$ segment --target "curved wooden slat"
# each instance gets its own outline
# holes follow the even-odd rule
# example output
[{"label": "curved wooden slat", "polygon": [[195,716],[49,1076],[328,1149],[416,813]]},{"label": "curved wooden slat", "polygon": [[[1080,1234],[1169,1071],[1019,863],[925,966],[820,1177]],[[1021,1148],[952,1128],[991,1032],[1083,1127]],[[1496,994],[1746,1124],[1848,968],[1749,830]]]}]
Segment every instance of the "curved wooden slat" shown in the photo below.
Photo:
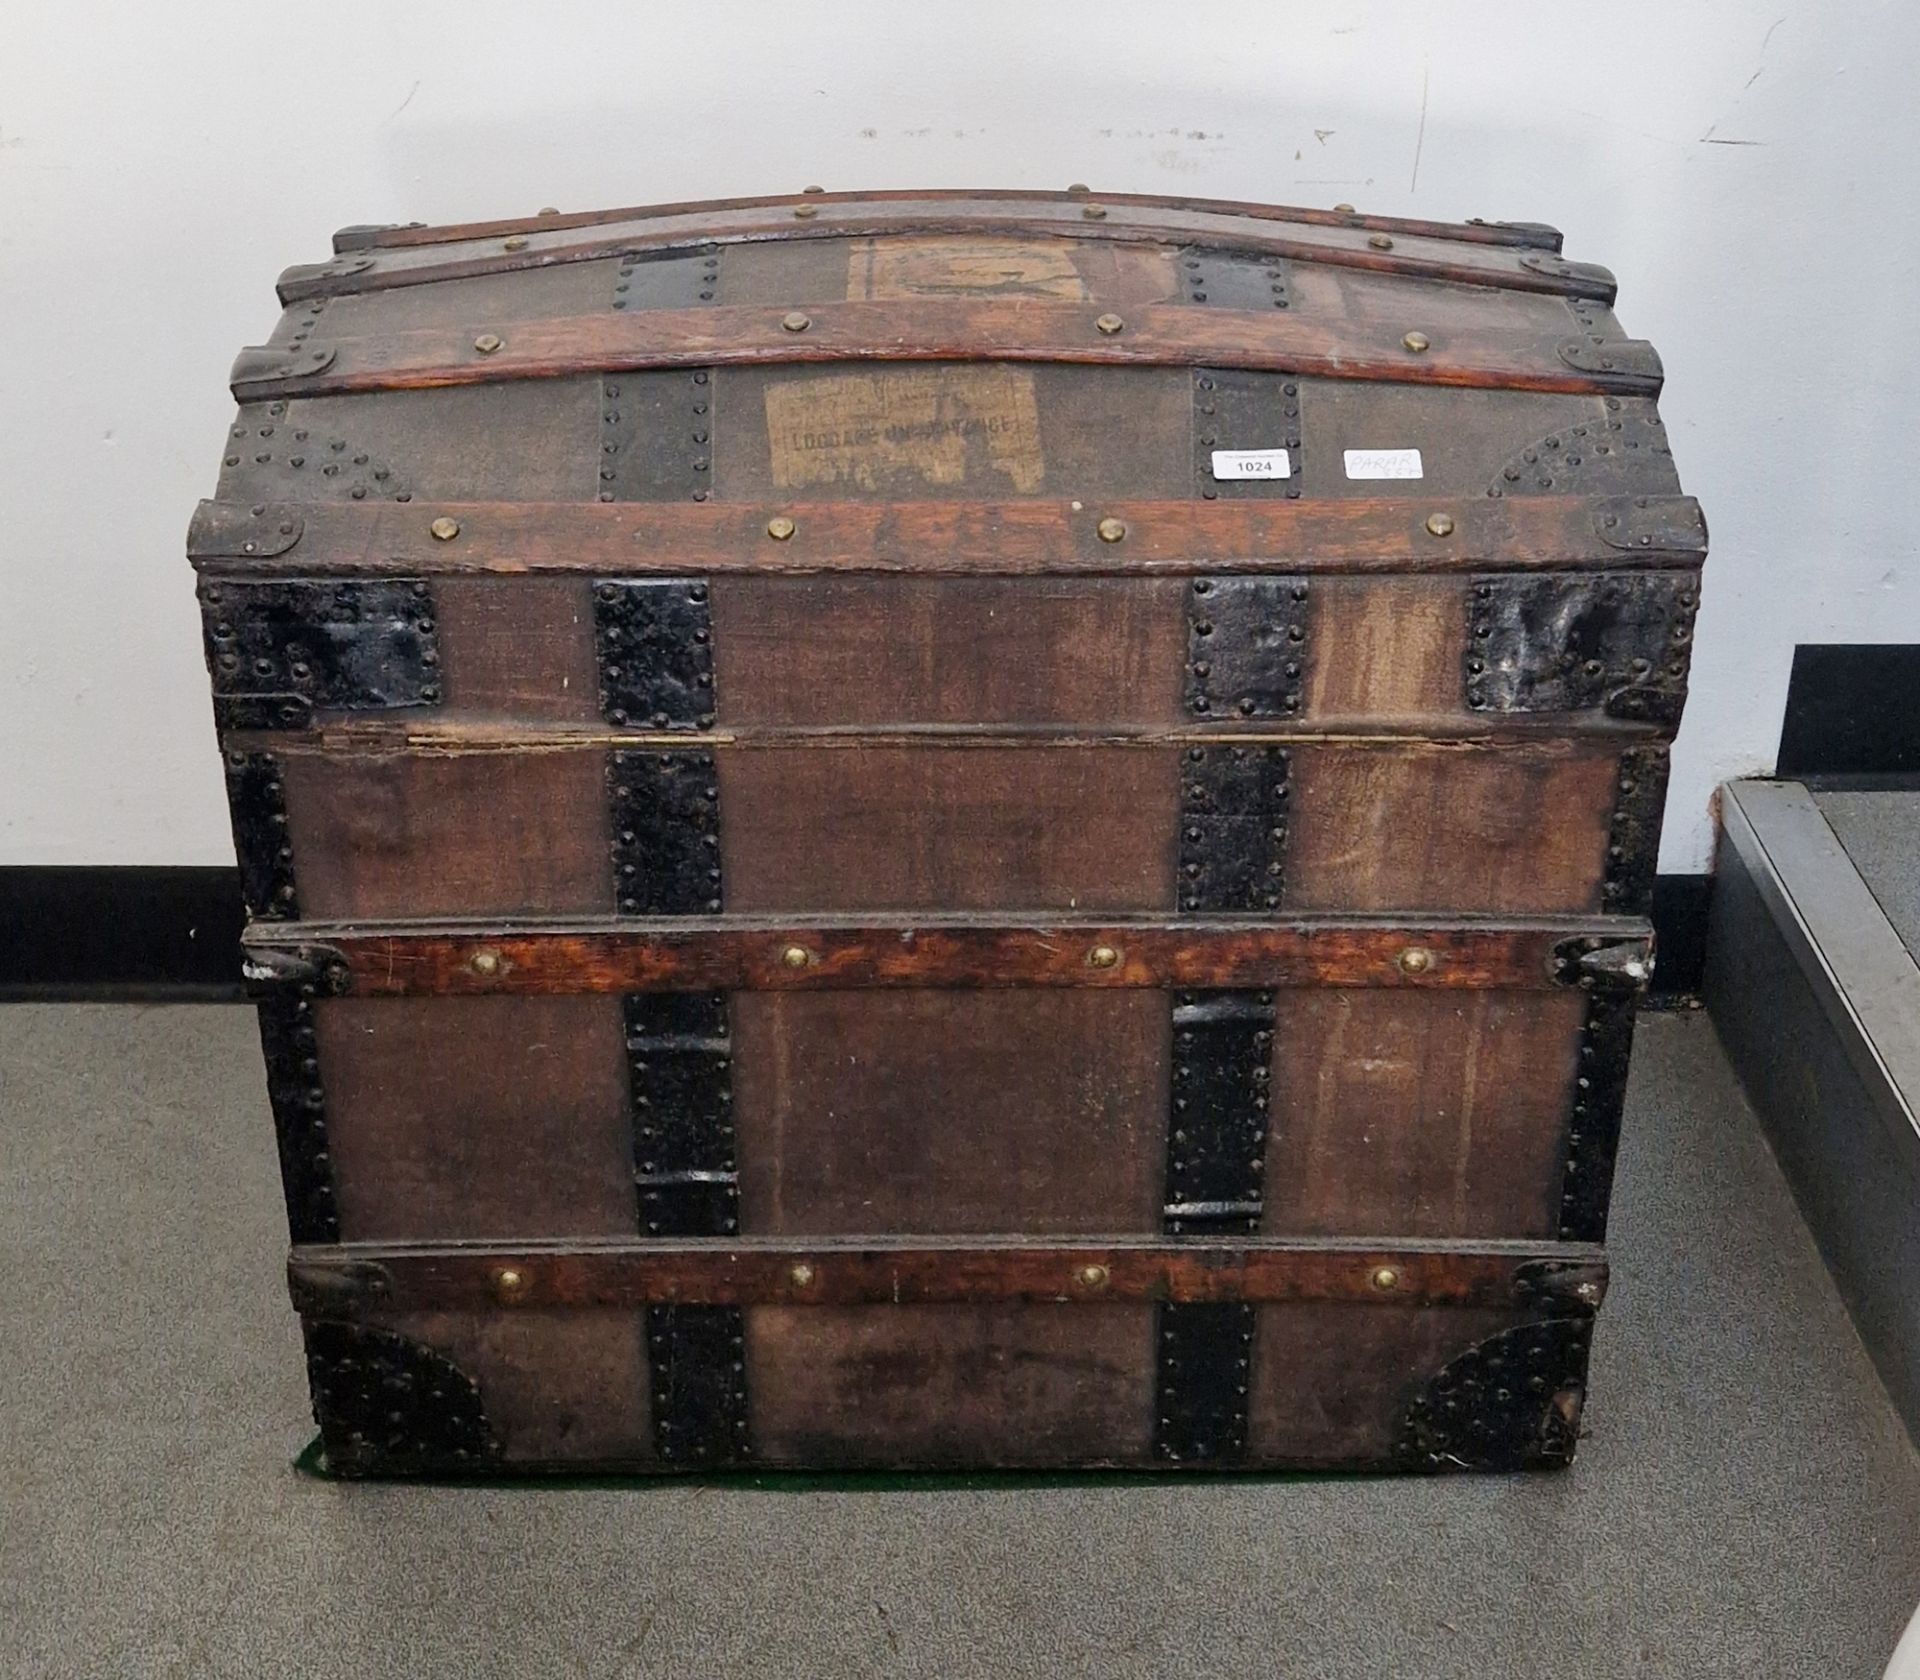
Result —
[{"label": "curved wooden slat", "polygon": [[1544,224],[1472,221],[1461,223],[1246,201],[1170,195],[988,188],[984,189],[887,189],[762,195],[727,199],[680,201],[585,212],[570,212],[435,225],[422,223],[344,228],[334,235],[335,252],[408,248],[540,232],[563,231],[659,217],[767,207],[897,201],[1081,203],[1119,204],[1141,209],[1167,209],[1454,240],[1458,242],[1559,252],[1563,241],[1559,231]]},{"label": "curved wooden slat", "polygon": [[1551,339],[1482,330],[1429,333],[1419,352],[1406,348],[1404,334],[1422,326],[1414,304],[1405,323],[1312,320],[1301,315],[1146,304],[1120,315],[1084,305],[943,299],[830,303],[791,313],[756,305],[639,311],[425,329],[244,350],[233,367],[231,389],[237,400],[442,387],[656,368],[864,361],[971,360],[1260,369],[1318,377],[1529,391],[1653,395],[1661,388],[1660,359],[1645,341],[1621,340],[1597,345],[1571,334]]},{"label": "curved wooden slat", "polygon": [[1602,1301],[1608,1277],[1603,1250],[1597,1245],[1518,1240],[1438,1241],[1250,1238],[1229,1243],[1121,1237],[1068,1243],[984,1237],[948,1242],[878,1238],[650,1238],[513,1243],[312,1245],[295,1248],[287,1265],[290,1293],[299,1310],[350,1319],[367,1312],[517,1308],[638,1308],[652,1304],[912,1304],[999,1301],[1336,1301],[1406,1305],[1535,1306],[1590,1311]]},{"label": "curved wooden slat", "polygon": [[[623,575],[748,572],[782,575],[825,573],[1176,575],[1284,570],[1298,573],[1663,567],[1697,564],[1708,538],[1698,502],[1685,498],[1480,497],[1219,501],[1163,501],[1078,505],[1063,501],[756,504],[694,503],[352,503],[292,505],[202,502],[189,532],[188,555],[209,572],[330,574],[587,572]],[[1102,540],[1102,521],[1118,521],[1119,540]],[[778,518],[793,526],[780,541],[768,529]],[[445,519],[454,529],[444,540],[432,528]]]},{"label": "curved wooden slat", "polygon": [[1582,938],[1634,950],[1649,964],[1646,923],[1624,918],[1527,919],[1484,926],[1435,917],[1073,918],[1015,921],[929,916],[904,924],[840,918],[800,923],[764,917],[716,917],[556,919],[489,927],[466,923],[400,922],[380,924],[255,923],[244,937],[248,977],[261,983],[296,982],[328,995],[366,996],[624,993],[651,990],[1056,986],[1257,988],[1289,986],[1543,989],[1565,985],[1567,942]]},{"label": "curved wooden slat", "polygon": [[1129,242],[1222,249],[1376,272],[1386,275],[1612,301],[1617,289],[1612,274],[1596,265],[1568,262],[1551,253],[1455,241],[1416,233],[1384,235],[1351,224],[1311,225],[1200,211],[1135,209],[1120,203],[1074,206],[1052,201],[939,199],[915,194],[898,200],[850,199],[819,209],[817,198],[787,208],[758,202],[735,208],[664,213],[648,220],[569,231],[545,229],[501,238],[483,238],[412,247],[344,251],[322,264],[297,266],[282,273],[278,290],[283,303],[610,258],[625,252],[663,253],[735,244],[828,238],[957,235]]}]

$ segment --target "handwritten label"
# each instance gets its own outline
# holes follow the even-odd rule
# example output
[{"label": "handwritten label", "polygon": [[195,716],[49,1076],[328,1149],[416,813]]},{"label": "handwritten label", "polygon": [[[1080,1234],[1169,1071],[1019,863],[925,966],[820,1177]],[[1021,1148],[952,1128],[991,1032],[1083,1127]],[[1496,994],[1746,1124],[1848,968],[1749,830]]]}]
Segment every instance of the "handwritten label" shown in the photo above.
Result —
[{"label": "handwritten label", "polygon": [[1245,451],[1214,450],[1211,455],[1212,477],[1217,481],[1284,479],[1291,477],[1290,451],[1283,448]]},{"label": "handwritten label", "polygon": [[1422,479],[1424,470],[1419,449],[1366,450],[1344,450],[1345,475],[1350,480]]},{"label": "handwritten label", "polygon": [[768,386],[765,401],[773,483],[782,490],[827,486],[848,494],[909,495],[925,485],[948,488],[970,485],[1031,495],[1046,478],[1033,374],[1028,369],[962,364],[946,367],[906,367],[877,372],[807,377]]},{"label": "handwritten label", "polygon": [[939,237],[935,238],[869,240],[851,245],[847,296],[852,299],[905,299],[922,296],[983,296],[1036,297],[1078,302],[1088,299],[1087,287],[1075,266],[1070,246],[1000,239]]}]

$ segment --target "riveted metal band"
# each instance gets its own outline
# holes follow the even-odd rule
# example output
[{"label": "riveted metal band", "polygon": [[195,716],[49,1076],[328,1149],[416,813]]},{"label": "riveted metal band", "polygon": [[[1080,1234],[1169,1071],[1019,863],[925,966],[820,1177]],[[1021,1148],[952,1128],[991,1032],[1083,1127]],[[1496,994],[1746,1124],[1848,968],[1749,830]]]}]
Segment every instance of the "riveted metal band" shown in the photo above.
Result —
[{"label": "riveted metal band", "polygon": [[1624,1107],[1638,997],[1636,992],[1595,988],[1590,991],[1580,1039],[1573,1095],[1570,1104],[1563,1152],[1559,1233],[1565,1241],[1604,1241]]},{"label": "riveted metal band", "polygon": [[1220,743],[1189,746],[1182,755],[1179,905],[1182,910],[1204,913],[1275,910],[1282,906],[1290,792],[1290,754],[1277,745]]},{"label": "riveted metal band", "polygon": [[1179,274],[1182,301],[1196,305],[1239,310],[1286,309],[1292,306],[1292,268],[1284,257],[1198,247],[1190,247],[1180,253]]},{"label": "riveted metal band", "polygon": [[1170,1463],[1232,1462],[1245,1457],[1248,1425],[1248,1394],[1257,1308],[1241,1302],[1163,1304],[1157,1314],[1158,1405],[1154,1440],[1156,1457]]},{"label": "riveted metal band", "polygon": [[1610,338],[1598,333],[1561,343],[1558,356],[1569,367],[1600,378],[1641,381],[1650,391],[1658,391],[1663,372],[1662,362],[1652,344],[1646,341]]},{"label": "riveted metal band", "polygon": [[1398,1458],[1403,1469],[1432,1471],[1463,1470],[1511,1471],[1563,1466],[1573,1459],[1585,1389],[1593,1318],[1584,1315],[1546,1319],[1513,1327],[1483,1341],[1445,1366],[1410,1404],[1399,1433]]},{"label": "riveted metal band", "polygon": [[1669,777],[1670,755],[1666,747],[1644,746],[1626,750],[1620,754],[1602,894],[1602,909],[1609,913],[1647,917],[1651,913],[1661,828]]},{"label": "riveted metal band", "polygon": [[1173,994],[1173,1059],[1164,1217],[1166,1231],[1175,1236],[1256,1232],[1260,1215],[1267,1138],[1275,998],[1271,991],[1178,991]]},{"label": "riveted metal band", "polygon": [[749,1455],[749,1416],[745,1373],[744,1314],[738,1307],[702,1305],[649,1306],[646,1318],[655,1446],[661,1462],[679,1467],[740,1462]]},{"label": "riveted metal band", "polygon": [[245,907],[250,916],[268,920],[297,920],[299,909],[283,784],[277,760],[269,753],[231,751],[226,754],[225,772],[236,858]]},{"label": "riveted metal band", "polygon": [[713,383],[710,369],[615,374],[602,379],[602,423],[598,499],[603,502],[707,501],[711,494]]},{"label": "riveted metal band", "polygon": [[595,629],[603,716],[614,725],[665,730],[705,730],[714,723],[714,675],[708,585],[694,578],[641,578],[602,582],[595,586]]},{"label": "riveted metal band", "polygon": [[438,641],[431,587],[424,579],[388,578],[359,581],[203,579],[199,587],[207,659],[212,678],[216,723],[223,729],[305,728],[321,711],[370,711],[433,706],[441,700]]},{"label": "riveted metal band", "polygon": [[607,774],[617,906],[622,916],[668,916],[719,913],[723,904],[719,822],[719,788],[715,755],[705,750],[620,749],[609,753]]},{"label": "riveted metal band", "polygon": [[1568,712],[1603,709],[1608,716],[1639,722],[1677,724],[1684,701],[1698,588],[1694,573],[1649,572],[1572,575],[1478,575],[1467,592],[1469,638],[1464,663],[1465,697],[1470,710],[1505,714]]},{"label": "riveted metal band", "polygon": [[1604,497],[1640,495],[1678,496],[1680,487],[1664,425],[1651,398],[1606,397],[1601,417],[1556,428],[1514,454],[1490,483],[1489,495],[1574,495]]},{"label": "riveted metal band", "polygon": [[[1267,1141],[1275,995],[1264,991],[1177,991],[1173,997],[1173,1058],[1164,1229],[1174,1237],[1253,1235],[1259,1228]],[[1245,1456],[1255,1308],[1241,1302],[1163,1303],[1157,1313],[1156,1455],[1169,1463],[1230,1462]]]},{"label": "riveted metal band", "polygon": [[309,1381],[329,1471],[344,1476],[482,1472],[494,1466],[499,1454],[478,1386],[448,1358],[409,1338],[384,1329],[324,1320],[304,1324]]},{"label": "riveted metal band", "polygon": [[[289,417],[289,404],[285,400],[244,406],[230,431],[218,489],[222,499],[252,504],[283,502],[291,504],[412,501],[413,490],[395,466],[326,427],[316,427],[306,416]],[[314,303],[308,325],[295,340],[296,345],[317,319],[323,302]]]},{"label": "riveted metal band", "polygon": [[1196,717],[1221,720],[1288,718],[1299,712],[1308,651],[1308,584],[1303,577],[1254,576],[1196,577],[1188,586],[1187,710]]},{"label": "riveted metal band", "polygon": [[733,1235],[739,1231],[739,1198],[732,1116],[731,1055],[727,999],[725,993],[653,993],[626,995],[623,1006],[633,1121],[635,1177],[642,1230],[649,1236]]},{"label": "riveted metal band", "polygon": [[[709,368],[609,374],[601,380],[602,408],[598,499],[603,502],[709,500],[712,485],[713,377]],[[613,310],[697,307],[713,303],[718,294],[720,247],[710,244],[698,252],[661,255],[625,252],[616,266],[611,305]]]},{"label": "riveted metal band", "polygon": [[[1202,500],[1253,498],[1298,499],[1302,493],[1304,465],[1299,382],[1287,376],[1239,370],[1210,368],[1195,370],[1193,429],[1196,487]],[[1290,471],[1286,478],[1215,478],[1213,459],[1214,451],[1267,451],[1285,448]]]},{"label": "riveted metal band", "polygon": [[327,1129],[326,1102],[313,1023],[312,1001],[291,988],[283,988],[257,1001],[258,1019],[291,1239],[297,1243],[338,1242],[340,1230]]}]

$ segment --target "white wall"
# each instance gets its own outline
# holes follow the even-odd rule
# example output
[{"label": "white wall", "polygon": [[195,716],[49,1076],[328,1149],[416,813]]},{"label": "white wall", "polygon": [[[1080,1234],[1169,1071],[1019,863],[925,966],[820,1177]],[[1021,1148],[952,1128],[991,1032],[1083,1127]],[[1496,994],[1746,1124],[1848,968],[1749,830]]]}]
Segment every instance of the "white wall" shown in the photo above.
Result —
[{"label": "white wall", "polygon": [[1697,870],[1709,856],[1708,794],[1719,779],[1769,766],[1794,642],[1920,639],[1912,452],[1920,426],[1915,168],[1920,9],[1896,0],[1551,3],[1008,3],[620,4],[189,0],[149,7],[84,0],[8,0],[0,31],[0,862],[219,863],[230,857],[182,533],[195,499],[209,492],[229,405],[223,380],[232,352],[269,330],[278,269],[322,255],[344,222],[456,218],[826,186],[1029,185],[1177,191],[1434,216],[1547,220],[1566,229],[1568,254],[1617,271],[1626,328],[1657,343],[1669,369],[1665,412],[1685,482],[1706,503],[1714,539],[1663,867]]}]

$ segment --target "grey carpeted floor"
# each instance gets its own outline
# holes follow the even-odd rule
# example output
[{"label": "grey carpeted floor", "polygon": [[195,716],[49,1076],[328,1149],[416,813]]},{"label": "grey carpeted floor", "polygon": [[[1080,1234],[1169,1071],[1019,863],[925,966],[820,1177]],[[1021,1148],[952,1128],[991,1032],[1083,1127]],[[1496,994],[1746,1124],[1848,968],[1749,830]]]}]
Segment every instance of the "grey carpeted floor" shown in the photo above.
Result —
[{"label": "grey carpeted floor", "polygon": [[757,1675],[1088,1676],[1535,1677],[1874,1677],[1920,1592],[1920,1460],[1896,1424],[1702,1015],[1654,1016],[1642,1028],[1614,1232],[1616,1281],[1597,1339],[1588,1439],[1571,1474],[1536,1479],[1363,1480],[794,1492],[735,1486],[469,1490],[330,1485],[299,1477],[288,1463],[308,1437],[298,1341],[279,1278],[284,1236],[251,1017],[237,1008],[14,1006],[0,1016],[0,1676],[338,1676]]}]

